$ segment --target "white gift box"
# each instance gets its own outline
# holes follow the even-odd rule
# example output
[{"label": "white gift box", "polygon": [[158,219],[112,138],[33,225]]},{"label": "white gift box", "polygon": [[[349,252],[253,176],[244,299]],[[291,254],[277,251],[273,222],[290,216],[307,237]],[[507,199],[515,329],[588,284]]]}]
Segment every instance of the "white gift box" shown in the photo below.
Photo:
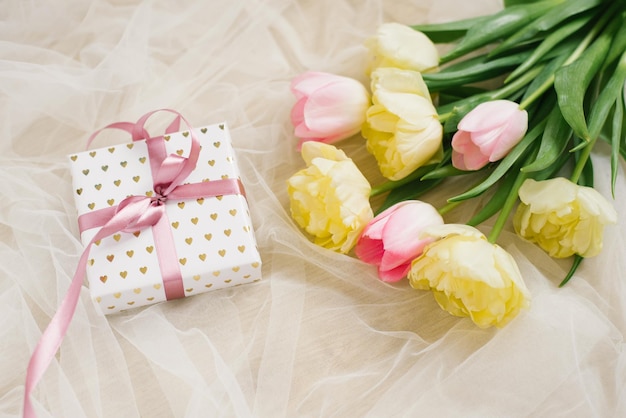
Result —
[{"label": "white gift box", "polygon": [[[170,224],[183,284],[185,297],[208,291],[257,281],[261,279],[261,259],[257,248],[246,198],[241,193],[180,200],[172,199],[165,202],[166,215]],[[87,276],[92,297],[106,314],[167,300],[164,288],[152,227],[131,233],[120,232],[96,242],[91,248],[87,265]],[[146,140],[69,155],[77,211],[79,215],[113,207],[129,196],[151,196],[155,193]],[[185,183],[196,183],[224,179],[239,179],[240,175],[226,124],[217,124],[193,130],[201,145],[199,157],[195,170],[185,179]],[[188,130],[164,136],[163,140],[168,154],[188,155],[191,145]],[[81,232],[81,241],[87,246],[100,228],[91,228]]]}]

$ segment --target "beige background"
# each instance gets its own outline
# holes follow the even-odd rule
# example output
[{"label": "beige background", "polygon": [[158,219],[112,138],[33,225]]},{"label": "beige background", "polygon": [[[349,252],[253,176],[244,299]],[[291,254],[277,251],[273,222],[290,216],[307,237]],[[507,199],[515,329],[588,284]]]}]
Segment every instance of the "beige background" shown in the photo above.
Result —
[{"label": "beige background", "polygon": [[[294,101],[288,89],[290,78],[307,69],[335,72],[364,80],[365,40],[381,22],[422,23],[486,14],[502,7],[498,0],[378,1],[337,0],[109,1],[30,2],[7,0],[0,11],[0,343],[0,417],[14,417],[20,414],[26,365],[33,348],[66,291],[81,252],[66,155],[83,150],[89,133],[113,121],[134,120],[151,109],[170,107],[180,111],[197,127],[228,120],[247,192],[262,258],[265,281],[105,317],[98,315],[84,286],[74,320],[58,355],[34,393],[34,401],[40,417],[281,417],[423,416],[449,417],[605,417],[626,415],[626,357],[623,340],[626,329],[626,301],[624,248],[626,188],[621,167],[616,196],[620,224],[607,229],[603,254],[586,262],[564,290],[556,287],[569,267],[570,260],[556,261],[514,235],[509,225],[498,242],[516,258],[533,297],[532,306],[503,330],[479,330],[469,320],[456,318],[440,310],[429,293],[414,291],[405,284],[387,285],[377,281],[375,270],[353,258],[328,252],[309,243],[289,218],[285,180],[303,165],[295,146],[288,114]],[[355,138],[342,144],[374,184],[379,181],[373,161],[364,151],[362,139]],[[608,149],[601,146],[594,154],[597,188],[610,198]],[[436,206],[468,185],[454,180],[425,198]],[[481,201],[465,203],[445,217],[450,223],[467,221]],[[123,135],[104,135],[98,146],[127,142]],[[480,227],[487,233],[491,222]]]}]

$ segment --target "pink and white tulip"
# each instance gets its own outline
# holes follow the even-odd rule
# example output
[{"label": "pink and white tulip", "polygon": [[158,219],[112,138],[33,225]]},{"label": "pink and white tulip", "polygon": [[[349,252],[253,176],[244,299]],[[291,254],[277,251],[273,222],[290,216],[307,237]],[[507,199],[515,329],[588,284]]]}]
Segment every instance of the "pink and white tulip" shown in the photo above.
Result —
[{"label": "pink and white tulip", "polygon": [[427,227],[443,224],[443,219],[434,207],[421,201],[413,200],[399,203],[382,212],[369,222],[363,231],[356,245],[355,253],[364,262],[378,266],[379,278],[386,282],[397,282],[406,276],[411,266],[411,262],[421,254],[425,246],[434,240],[430,238],[420,238],[421,231]]},{"label": "pink and white tulip", "polygon": [[347,77],[321,72],[306,72],[293,79],[291,85],[291,89],[297,100],[291,112],[291,119],[295,129],[295,136],[300,139],[299,148],[305,141],[315,141],[330,144],[352,136],[359,132],[364,121],[367,109],[370,103],[370,98],[367,89],[357,80]]},{"label": "pink and white tulip", "polygon": [[458,129],[452,140],[452,160],[453,166],[461,170],[477,170],[492,162],[497,161],[505,157],[508,153],[525,136],[528,126],[528,115],[526,111],[520,109],[517,103],[506,100],[497,100],[479,104],[463,118],[458,125]]}]

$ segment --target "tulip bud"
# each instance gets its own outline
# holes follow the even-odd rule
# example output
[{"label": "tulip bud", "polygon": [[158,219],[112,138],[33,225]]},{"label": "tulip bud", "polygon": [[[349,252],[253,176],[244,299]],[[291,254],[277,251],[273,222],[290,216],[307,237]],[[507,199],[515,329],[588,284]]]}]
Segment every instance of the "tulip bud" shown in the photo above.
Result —
[{"label": "tulip bud", "polygon": [[306,141],[316,141],[330,144],[357,134],[360,130],[361,126],[365,119],[365,113],[369,105],[369,94],[365,87],[355,79],[321,72],[307,72],[293,79],[291,89],[297,100],[291,111],[291,119],[295,129],[295,136],[300,138],[299,148]]},{"label": "tulip bud", "polygon": [[411,200],[398,203],[382,212],[368,223],[361,235],[355,249],[356,255],[364,262],[378,266],[379,278],[386,282],[396,282],[405,277],[410,267],[412,260],[419,256],[425,246],[433,240],[429,238],[420,238],[419,235],[423,229],[429,226],[443,224],[443,219],[434,207],[421,201]]},{"label": "tulip bud", "polygon": [[452,141],[452,160],[453,166],[461,170],[477,170],[492,162],[502,159],[524,136],[528,127],[528,115],[526,111],[520,109],[517,103],[506,100],[497,100],[480,104],[467,114],[458,125],[458,130],[454,135]]},{"label": "tulip bud", "polygon": [[369,72],[381,67],[390,67],[415,71],[423,73],[437,71],[439,63],[439,54],[434,44],[424,33],[414,30],[408,26],[397,23],[386,23],[379,26],[375,37],[368,39],[365,43],[369,50],[371,62]]}]

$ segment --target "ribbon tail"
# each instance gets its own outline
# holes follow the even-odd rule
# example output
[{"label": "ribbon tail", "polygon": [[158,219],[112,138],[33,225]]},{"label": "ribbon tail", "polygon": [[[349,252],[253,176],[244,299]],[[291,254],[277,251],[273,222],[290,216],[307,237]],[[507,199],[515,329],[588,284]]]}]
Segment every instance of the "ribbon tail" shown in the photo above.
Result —
[{"label": "ribbon tail", "polygon": [[28,365],[25,386],[23,413],[23,418],[36,418],[33,406],[30,399],[30,395],[37,384],[40,380],[54,357],[62,342],[69,326],[75,311],[83,282],[89,254],[90,245],[96,240],[93,240],[84,251],[78,263],[78,267],[67,292],[60,306],[42,335],[32,355]]}]

